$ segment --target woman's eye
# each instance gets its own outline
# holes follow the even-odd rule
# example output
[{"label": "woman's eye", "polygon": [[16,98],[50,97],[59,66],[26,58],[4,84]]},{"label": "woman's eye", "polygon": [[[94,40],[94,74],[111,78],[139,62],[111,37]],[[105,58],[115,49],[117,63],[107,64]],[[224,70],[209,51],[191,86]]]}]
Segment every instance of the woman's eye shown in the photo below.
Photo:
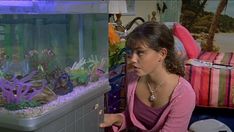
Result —
[{"label": "woman's eye", "polygon": [[131,58],[132,56],[132,54],[127,54],[127,58]]},{"label": "woman's eye", "polygon": [[140,56],[144,54],[144,51],[138,51],[136,52],[138,56]]}]

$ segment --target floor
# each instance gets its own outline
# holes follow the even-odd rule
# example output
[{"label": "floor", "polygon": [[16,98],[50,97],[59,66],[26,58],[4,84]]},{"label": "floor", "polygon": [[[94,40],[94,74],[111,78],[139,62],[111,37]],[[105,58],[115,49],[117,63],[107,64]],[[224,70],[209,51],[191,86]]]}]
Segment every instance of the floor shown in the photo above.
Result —
[{"label": "floor", "polygon": [[230,129],[234,131],[234,109],[215,108],[208,108],[196,107],[194,111],[192,116],[190,124],[196,121],[206,119],[214,119],[218,120],[227,125]]}]

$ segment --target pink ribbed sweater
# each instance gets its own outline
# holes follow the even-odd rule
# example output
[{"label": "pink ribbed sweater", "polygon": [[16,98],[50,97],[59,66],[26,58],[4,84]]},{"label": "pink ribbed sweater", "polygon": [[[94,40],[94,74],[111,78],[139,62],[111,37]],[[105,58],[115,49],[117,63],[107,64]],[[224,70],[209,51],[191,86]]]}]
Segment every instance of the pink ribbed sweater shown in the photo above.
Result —
[{"label": "pink ribbed sweater", "polygon": [[194,108],[195,106],[195,94],[189,82],[184,79],[184,78],[180,77],[177,85],[173,92],[168,105],[165,109],[158,121],[151,130],[146,129],[143,124],[138,121],[135,116],[133,112],[133,108],[136,88],[137,84],[137,81],[139,77],[132,72],[127,74],[129,75],[127,76],[128,80],[127,101],[128,105],[125,111],[120,115],[122,115],[124,120],[120,128],[114,126],[112,127],[114,131],[115,132],[117,132],[125,129],[130,126],[134,126],[141,130],[143,132],[187,132],[187,128]]}]

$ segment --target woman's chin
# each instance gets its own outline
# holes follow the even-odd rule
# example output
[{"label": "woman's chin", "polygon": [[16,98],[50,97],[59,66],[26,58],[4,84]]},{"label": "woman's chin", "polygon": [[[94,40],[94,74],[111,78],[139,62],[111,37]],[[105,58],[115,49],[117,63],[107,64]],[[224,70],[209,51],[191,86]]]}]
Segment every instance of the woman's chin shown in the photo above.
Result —
[{"label": "woman's chin", "polygon": [[136,70],[135,71],[136,75],[139,76],[144,76],[145,75],[142,71]]}]

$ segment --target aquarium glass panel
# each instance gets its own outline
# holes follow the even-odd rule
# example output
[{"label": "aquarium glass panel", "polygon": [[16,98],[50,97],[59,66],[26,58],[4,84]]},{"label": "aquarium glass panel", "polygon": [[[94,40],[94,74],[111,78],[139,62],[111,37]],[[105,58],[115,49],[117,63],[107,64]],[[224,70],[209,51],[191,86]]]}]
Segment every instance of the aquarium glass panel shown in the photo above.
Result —
[{"label": "aquarium glass panel", "polygon": [[[101,81],[99,79],[107,78],[108,72],[108,18],[107,6],[108,2],[100,0],[92,1],[93,0],[87,1],[83,0],[79,1],[59,0],[18,0],[4,1],[0,1],[0,85],[0,94],[3,94],[3,98],[2,102],[14,103],[18,103],[24,100],[30,100],[44,89],[47,88],[54,91],[58,95],[64,95],[72,91],[77,86],[87,86],[91,82]],[[0,106],[1,104],[1,97],[0,99]]]},{"label": "aquarium glass panel", "polygon": [[[78,61],[83,58],[87,60],[87,58],[92,57],[99,59],[107,57],[107,20],[107,16],[104,14],[86,14],[78,15],[74,14],[70,15],[69,14],[39,15],[25,15],[22,14],[18,15],[0,15],[0,45],[2,54],[1,59],[1,64],[2,70],[6,72],[10,72],[24,75],[31,71],[35,69],[39,65],[36,63],[47,63],[45,68],[53,69],[58,66],[61,68],[65,68],[68,66],[72,66],[75,61]],[[12,69],[10,65],[12,62],[15,68]],[[26,61],[33,61],[31,63]],[[40,62],[33,62],[35,61],[42,61]]]}]

